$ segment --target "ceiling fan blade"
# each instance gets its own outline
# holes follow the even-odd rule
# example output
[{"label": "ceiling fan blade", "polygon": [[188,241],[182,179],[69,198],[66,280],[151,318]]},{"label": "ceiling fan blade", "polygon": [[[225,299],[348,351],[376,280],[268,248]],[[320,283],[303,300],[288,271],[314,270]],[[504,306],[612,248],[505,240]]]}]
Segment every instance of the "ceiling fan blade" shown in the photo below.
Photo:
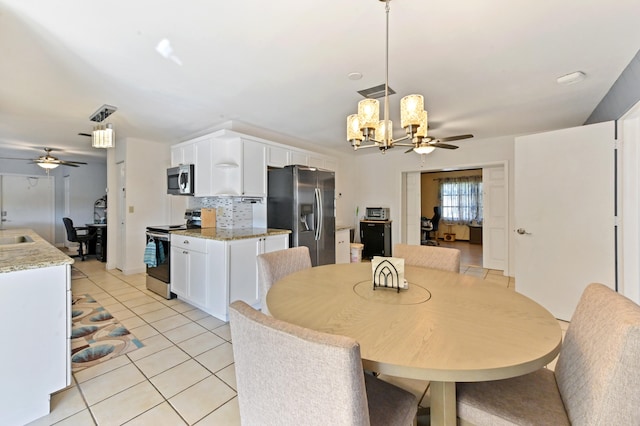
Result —
[{"label": "ceiling fan blade", "polygon": [[84,165],[88,164],[86,162],[70,161],[59,160],[59,163],[65,165],[71,165],[75,166],[80,165]]},{"label": "ceiling fan blade", "polygon": [[0,157],[0,159],[9,160],[20,160],[29,161],[33,159],[29,158],[25,158],[7,157]]},{"label": "ceiling fan blade", "polygon": [[78,135],[83,136],[90,137],[93,135],[86,133],[78,133]]},{"label": "ceiling fan blade", "polygon": [[444,142],[454,141],[466,139],[475,137],[472,135],[474,134],[463,134],[465,135],[449,136],[451,137],[440,138],[437,140]]},{"label": "ceiling fan blade", "polygon": [[460,147],[453,145],[441,143],[433,143],[429,145],[436,148],[453,149],[457,149]]}]

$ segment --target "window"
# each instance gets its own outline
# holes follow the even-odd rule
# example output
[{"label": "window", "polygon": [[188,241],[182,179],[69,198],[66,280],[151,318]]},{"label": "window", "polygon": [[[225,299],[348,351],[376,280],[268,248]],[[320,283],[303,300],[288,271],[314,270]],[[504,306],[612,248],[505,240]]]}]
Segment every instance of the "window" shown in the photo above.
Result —
[{"label": "window", "polygon": [[442,220],[451,224],[468,224],[475,220],[477,222],[482,222],[483,215],[482,202],[482,176],[470,176],[468,177],[445,178],[440,180],[440,199]]}]

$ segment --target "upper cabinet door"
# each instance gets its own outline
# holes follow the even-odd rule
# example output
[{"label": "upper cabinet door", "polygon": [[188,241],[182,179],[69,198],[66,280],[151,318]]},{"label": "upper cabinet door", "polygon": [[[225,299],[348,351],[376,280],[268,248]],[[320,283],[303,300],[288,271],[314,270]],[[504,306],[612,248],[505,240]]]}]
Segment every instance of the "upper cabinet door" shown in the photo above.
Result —
[{"label": "upper cabinet door", "polygon": [[267,149],[268,152],[267,165],[273,167],[278,167],[282,168],[290,164],[289,159],[289,150],[281,147],[275,146],[268,146]]},{"label": "upper cabinet door", "polygon": [[265,197],[267,190],[266,186],[267,178],[266,153],[266,146],[261,143],[249,140],[243,140],[243,160],[242,164],[243,182],[242,195],[248,196]]}]

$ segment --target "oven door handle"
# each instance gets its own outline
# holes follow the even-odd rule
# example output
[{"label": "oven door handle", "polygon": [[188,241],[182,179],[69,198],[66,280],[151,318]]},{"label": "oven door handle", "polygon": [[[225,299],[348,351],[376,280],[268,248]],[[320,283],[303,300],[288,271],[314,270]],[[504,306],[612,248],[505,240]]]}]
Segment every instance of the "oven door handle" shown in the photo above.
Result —
[{"label": "oven door handle", "polygon": [[151,237],[162,241],[170,241],[170,235],[168,234],[156,233],[147,231],[146,234],[147,237]]}]

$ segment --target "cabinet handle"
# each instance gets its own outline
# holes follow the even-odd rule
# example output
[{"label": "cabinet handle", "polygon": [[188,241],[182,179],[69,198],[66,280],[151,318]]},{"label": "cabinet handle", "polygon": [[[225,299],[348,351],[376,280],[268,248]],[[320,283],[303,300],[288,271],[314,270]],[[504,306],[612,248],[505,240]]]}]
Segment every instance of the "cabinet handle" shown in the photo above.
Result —
[{"label": "cabinet handle", "polygon": [[185,244],[189,244],[189,241],[188,240],[184,240],[183,243]]},{"label": "cabinet handle", "polygon": [[186,255],[189,254],[189,253],[190,252],[186,251],[181,252]]}]

